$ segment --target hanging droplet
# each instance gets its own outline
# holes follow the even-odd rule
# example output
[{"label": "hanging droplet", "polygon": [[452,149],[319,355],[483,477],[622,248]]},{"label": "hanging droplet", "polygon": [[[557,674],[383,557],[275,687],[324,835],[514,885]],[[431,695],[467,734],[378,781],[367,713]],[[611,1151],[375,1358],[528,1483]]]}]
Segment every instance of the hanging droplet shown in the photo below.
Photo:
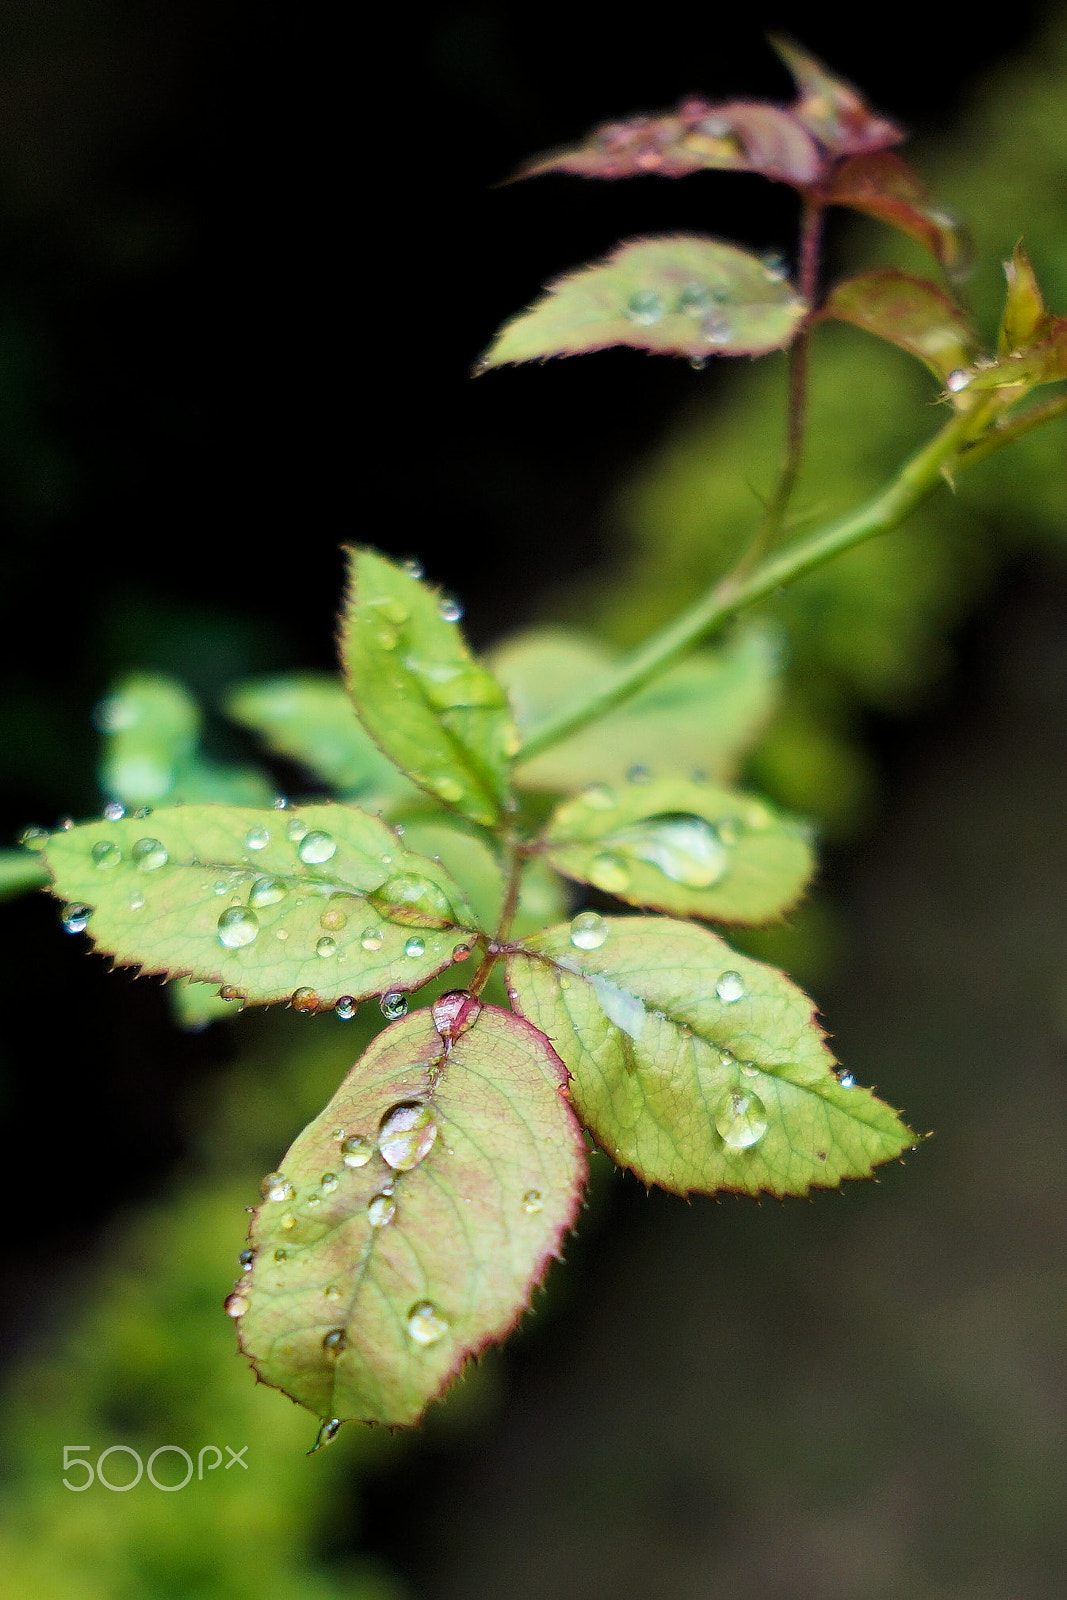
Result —
[{"label": "hanging droplet", "polygon": [[298,1012],[308,1014],[316,1012],[319,1006],[319,996],[316,991],[308,987],[301,987],[293,992],[290,1002],[291,1007]]},{"label": "hanging droplet", "polygon": [[602,851],[591,860],[588,870],[589,881],[596,887],[610,894],[623,894],[630,885],[630,873],[625,863],[619,856]]},{"label": "hanging droplet", "polygon": [[62,925],[67,932],[73,934],[79,934],[85,931],[92,914],[92,907],[82,903],[73,903],[65,907],[61,915]]},{"label": "hanging droplet", "polygon": [[613,809],[617,806],[617,800],[614,790],[604,783],[595,783],[584,790],[579,798],[589,808],[602,811]]},{"label": "hanging droplet", "polygon": [[439,599],[437,608],[439,617],[446,622],[455,623],[461,620],[463,616],[463,605],[452,595],[442,595]]},{"label": "hanging droplet", "polygon": [[158,870],[169,862],[169,854],[162,842],[157,839],[145,837],[136,841],[131,850],[131,858],[140,871],[149,872]]},{"label": "hanging droplet", "polygon": [[543,1203],[540,1191],[532,1189],[525,1192],[522,1199],[522,1206],[525,1213],[529,1215],[534,1215],[542,1210]]},{"label": "hanging droplet", "polygon": [[728,1149],[735,1150],[746,1149],[756,1144],[767,1131],[768,1123],[766,1109],[759,1097],[749,1091],[733,1088],[726,1094],[717,1109],[714,1120],[716,1129]]},{"label": "hanging droplet", "polygon": [[347,1347],[347,1339],[343,1328],[336,1328],[331,1330],[323,1337],[322,1348],[327,1354],[336,1356],[342,1353]]},{"label": "hanging droplet", "polygon": [[286,838],[292,842],[297,842],[303,839],[308,833],[308,825],[301,818],[294,816],[288,822],[286,826]]},{"label": "hanging droplet", "polygon": [[323,911],[319,919],[321,928],[329,932],[338,932],[347,925],[348,919],[346,912],[340,904],[335,904],[331,901]]},{"label": "hanging droplet", "polygon": [[407,1319],[407,1329],[410,1336],[417,1344],[425,1346],[438,1342],[448,1331],[448,1323],[439,1313],[436,1307],[429,1301],[420,1301],[411,1307]]},{"label": "hanging droplet", "polygon": [[360,1135],[351,1135],[342,1139],[340,1147],[343,1162],[346,1167],[356,1169],[365,1166],[370,1160],[374,1150],[374,1146],[370,1140]]},{"label": "hanging droplet", "polygon": [[288,887],[278,878],[263,876],[255,879],[250,887],[248,898],[251,907],[262,908],[278,903],[284,899],[288,893]]},{"label": "hanging droplet", "polygon": [[339,1187],[339,1180],[334,1172],[325,1172],[320,1179],[320,1187],[323,1193],[327,1195],[334,1193]]},{"label": "hanging droplet", "polygon": [[244,1295],[235,1291],[229,1295],[224,1303],[225,1313],[232,1318],[237,1319],[244,1315],[249,1310],[249,1301]]},{"label": "hanging droplet", "polygon": [[243,993],[239,988],[232,986],[222,986],[219,990],[219,996],[223,1001],[230,1002],[242,1002],[245,998]]},{"label": "hanging droplet", "polygon": [[975,373],[963,368],[951,371],[948,375],[946,381],[946,388],[953,393],[960,392],[969,386],[973,379]]},{"label": "hanging droplet", "polygon": [[458,990],[447,993],[437,999],[430,1009],[435,1028],[442,1038],[454,1040],[469,1030],[476,1020],[482,1008],[480,1001],[467,991]]},{"label": "hanging droplet", "polygon": [[381,1012],[388,1020],[395,1020],[402,1017],[406,1014],[408,1007],[407,997],[404,993],[397,991],[391,991],[382,995],[379,1002]]},{"label": "hanging droplet", "polygon": [[261,1192],[265,1200],[276,1202],[282,1202],[292,1200],[295,1194],[294,1187],[285,1175],[279,1172],[274,1172],[267,1175],[261,1182]]},{"label": "hanging droplet", "polygon": [[346,1022],[351,1021],[356,1015],[358,1009],[356,1000],[351,995],[343,995],[337,1001],[334,1008],[335,1014],[339,1020]]},{"label": "hanging droplet", "polygon": [[322,830],[314,830],[305,834],[300,840],[297,847],[297,856],[304,865],[319,865],[331,860],[337,851],[337,843],[332,835]]},{"label": "hanging droplet", "polygon": [[608,925],[604,918],[594,911],[586,911],[575,916],[570,925],[570,942],[578,949],[589,951],[600,948],[608,938],[609,930]]},{"label": "hanging droplet", "polygon": [[411,936],[406,940],[404,948],[405,955],[410,958],[417,958],[423,956],[426,948],[424,939],[417,936]]},{"label": "hanging droplet", "polygon": [[782,253],[772,252],[763,256],[762,263],[767,278],[774,283],[784,281],[788,273],[788,264]]},{"label": "hanging droplet", "polygon": [[244,947],[253,943],[259,932],[259,921],[254,912],[243,906],[235,906],[224,911],[218,920],[217,929],[218,940],[223,946],[233,949]]},{"label": "hanging droplet", "polygon": [[663,813],[643,819],[632,826],[618,830],[603,840],[606,845],[655,867],[672,881],[690,888],[707,888],[720,881],[729,869],[731,858],[715,829],[701,817],[687,813]]},{"label": "hanging droplet", "polygon": [[307,1454],[310,1455],[331,1444],[336,1437],[342,1425],[341,1419],[333,1418],[323,1421],[318,1431],[315,1442]]},{"label": "hanging droplet", "polygon": [[95,867],[100,870],[109,870],[118,866],[123,858],[120,847],[112,841],[102,840],[93,845],[91,852],[91,858]]},{"label": "hanging droplet", "polygon": [[315,951],[317,956],[324,959],[332,957],[337,954],[337,946],[336,942],[330,935],[324,935],[316,941]]},{"label": "hanging droplet", "polygon": [[664,303],[658,292],[653,289],[643,289],[637,291],[630,297],[624,313],[628,319],[641,326],[649,326],[657,324],[662,320],[665,313]]},{"label": "hanging droplet", "polygon": [[728,970],[722,973],[716,985],[716,994],[720,1001],[729,1004],[741,1000],[746,994],[745,984],[740,974],[733,970]]},{"label": "hanging droplet", "polygon": [[267,828],[257,827],[249,830],[246,834],[244,840],[245,847],[251,850],[259,851],[267,847],[270,842],[270,834]]},{"label": "hanging droplet", "polygon": [[392,1222],[396,1213],[396,1205],[391,1195],[385,1192],[381,1192],[372,1197],[367,1206],[367,1212],[369,1224],[376,1228],[385,1226]]},{"label": "hanging droplet", "polygon": [[408,1171],[418,1165],[428,1154],[437,1137],[438,1127],[431,1107],[424,1102],[413,1101],[396,1104],[382,1117],[378,1137],[378,1147],[383,1159],[396,1171]]},{"label": "hanging droplet", "polygon": [[111,801],[104,806],[102,814],[105,821],[117,821],[123,819],[126,814],[126,808],[120,801]]},{"label": "hanging droplet", "polygon": [[412,557],[404,559],[401,565],[403,571],[411,578],[415,580],[420,580],[424,575],[424,568],[422,562],[417,558]]},{"label": "hanging droplet", "polygon": [[368,927],[363,930],[360,940],[361,947],[366,951],[373,952],[380,950],[384,942],[384,931],[379,927]]},{"label": "hanging droplet", "polygon": [[839,1083],[844,1088],[850,1088],[854,1087],[856,1082],[855,1075],[849,1071],[842,1071],[837,1074]]}]

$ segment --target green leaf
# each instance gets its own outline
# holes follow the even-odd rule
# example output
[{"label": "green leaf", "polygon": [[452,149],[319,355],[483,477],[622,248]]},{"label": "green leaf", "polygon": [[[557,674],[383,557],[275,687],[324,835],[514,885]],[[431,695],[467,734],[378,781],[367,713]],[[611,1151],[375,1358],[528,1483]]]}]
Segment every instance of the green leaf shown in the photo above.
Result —
[{"label": "green leaf", "polygon": [[614,788],[599,783],[557,808],[542,838],[546,858],[559,871],[629,903],[723,922],[762,923],[780,915],[797,902],[815,869],[811,849],[798,823],[775,814],[762,800],[686,779],[666,777]]},{"label": "green leaf", "polygon": [[243,681],[228,688],[223,705],[229,717],[260,734],[271,749],[306,768],[314,777],[344,797],[354,799],[369,795],[410,797],[417,792],[389,758],[384,755],[360,723],[341,681],[326,674],[301,673]]},{"label": "green leaf", "polygon": [[496,826],[508,802],[508,769],[519,742],[504,692],[492,674],[472,656],[457,625],[460,607],[422,584],[406,570],[369,550],[350,551],[350,587],[342,622],[342,654],[349,691],[363,724],[387,756],[420,787],[479,824]]},{"label": "green leaf", "polygon": [[[343,805],[311,805],[287,812],[198,805],[157,811],[148,818],[93,822],[51,836],[43,850],[58,895],[87,913],[88,930],[97,948],[112,955],[119,964],[221,984],[252,1003],[293,1000],[299,1010],[314,1010],[348,996],[357,999],[389,990],[412,991],[449,965],[457,948],[467,946],[476,919],[445,868],[408,851],[380,819]],[[68,926],[86,923],[68,911]]]},{"label": "green leaf", "polygon": [[830,294],[820,315],[850,323],[896,345],[921,360],[944,384],[951,374],[967,369],[976,357],[977,339],[961,309],[932,283],[894,270],[877,270],[839,284]]},{"label": "green leaf", "polygon": [[827,203],[859,211],[903,232],[932,253],[952,279],[958,279],[966,275],[971,263],[971,244],[967,231],[957,218],[935,204],[918,176],[898,155],[885,151],[852,156],[836,168],[823,196]]},{"label": "green leaf", "polygon": [[778,971],[736,953],[717,936],[691,923],[649,918],[603,918],[587,912],[570,925],[549,929],[514,953],[508,965],[508,986],[518,1010],[550,1038],[572,1075],[571,1094],[579,1117],[613,1159],[645,1181],[679,1193],[727,1190],[783,1196],[870,1175],[874,1166],[899,1155],[915,1139],[893,1111],[865,1090],[839,1081],[810,1000]]},{"label": "green leaf", "polygon": [[585,353],[619,345],[701,361],[711,355],[759,355],[790,344],[808,308],[778,268],[743,250],[709,238],[676,235],[634,240],[619,245],[604,261],[587,266],[549,283],[546,294],[530,308],[504,324],[476,370],[550,357]]},{"label": "green leaf", "polygon": [[[778,699],[779,653],[772,638],[759,628],[738,632],[722,650],[692,653],[622,705],[584,729],[517,767],[514,780],[520,787],[555,792],[572,790],[595,781],[622,782],[630,769],[638,765],[654,772],[685,767],[713,779],[731,778],[741,757],[754,745],[772,715]],[[526,733],[592,689],[598,678],[610,677],[615,658],[605,647],[581,634],[557,628],[521,634],[492,651],[490,661],[509,693],[521,732]]]},{"label": "green leaf", "polygon": [[998,356],[1005,357],[1043,342],[1053,330],[1054,320],[1047,311],[1041,290],[1028,257],[1017,243],[1010,261],[1004,263],[1007,291],[1003,315],[998,337]]},{"label": "green leaf", "polygon": [[0,851],[0,901],[14,898],[28,891],[44,887],[49,883],[49,873],[39,853],[23,849]]},{"label": "green leaf", "polygon": [[800,95],[791,111],[825,147],[837,156],[881,149],[899,143],[905,136],[902,130],[890,121],[872,112],[864,99],[852,85],[834,75],[815,57],[784,36],[771,34],[768,40],[794,77]]},{"label": "green leaf", "polygon": [[566,1072],[545,1038],[521,1018],[487,1005],[449,1049],[425,1009],[382,1031],[357,1062],[328,1106],[300,1135],[269,1180],[250,1233],[256,1259],[226,1306],[239,1320],[241,1345],[262,1378],[323,1418],[411,1425],[471,1358],[513,1329],[575,1217],[587,1169],[584,1143],[565,1093]]}]

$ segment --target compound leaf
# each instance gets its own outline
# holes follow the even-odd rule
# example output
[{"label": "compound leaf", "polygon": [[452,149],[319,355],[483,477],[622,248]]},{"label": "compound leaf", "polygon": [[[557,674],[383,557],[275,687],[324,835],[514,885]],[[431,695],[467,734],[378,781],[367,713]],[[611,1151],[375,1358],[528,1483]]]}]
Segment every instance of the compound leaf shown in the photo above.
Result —
[{"label": "compound leaf", "polygon": [[848,322],[902,348],[923,362],[944,384],[952,373],[965,371],[974,360],[978,341],[961,309],[932,283],[889,268],[864,274],[834,287],[820,315]]},{"label": "compound leaf", "polygon": [[834,155],[848,155],[881,149],[901,142],[905,136],[903,130],[888,120],[872,112],[864,99],[852,85],[834,75],[815,57],[784,36],[768,35],[770,43],[792,74],[800,93],[791,111],[822,145]]},{"label": "compound leaf", "polygon": [[419,1011],[379,1033],[327,1106],[301,1134],[283,1159],[281,1172],[269,1177],[249,1235],[255,1261],[227,1304],[260,1377],[323,1418],[411,1425],[475,1354],[513,1329],[575,1217],[587,1169],[584,1142],[565,1092],[566,1072],[545,1037],[511,1012],[474,1005],[474,1023],[446,1046],[428,1011]]},{"label": "compound leaf", "polygon": [[350,585],[343,616],[341,646],[347,686],[362,723],[386,755],[415,783],[478,824],[496,825],[507,803],[509,764],[520,744],[504,691],[491,673],[473,658],[458,627],[460,606],[428,588],[406,569],[367,549],[350,551]]},{"label": "compound leaf", "polygon": [[851,157],[836,168],[824,192],[825,202],[859,211],[897,229],[914,239],[936,258],[950,277],[956,279],[965,275],[970,265],[971,245],[966,229],[954,216],[935,205],[923,183],[909,165],[893,152],[880,151]]},{"label": "compound leaf", "polygon": [[759,355],[790,344],[807,309],[779,267],[736,247],[709,238],[675,235],[629,241],[618,246],[606,259],[555,280],[536,304],[504,324],[476,369],[600,350],[617,345],[701,361],[711,355]]},{"label": "compound leaf", "polygon": [[775,814],[765,803],[752,797],[683,778],[662,777],[614,788],[598,783],[556,809],[541,839],[546,858],[558,871],[632,904],[724,922],[761,923],[781,915],[798,901],[815,868],[811,848],[798,823]]},{"label": "compound leaf", "polygon": [[533,937],[509,959],[508,986],[519,1011],[546,1034],[572,1074],[571,1095],[580,1119],[611,1157],[646,1182],[680,1193],[725,1191],[802,1195],[815,1186],[837,1186],[845,1178],[868,1177],[876,1165],[897,1156],[915,1140],[893,1111],[868,1092],[838,1079],[810,1000],[777,970],[733,952],[719,937],[694,924],[656,918],[603,918],[587,912],[570,924]]},{"label": "compound leaf", "polygon": [[51,835],[42,852],[54,878],[54,892],[70,903],[63,919],[72,932],[87,928],[97,947],[124,965],[221,984],[252,1003],[291,1000],[306,1012],[348,996],[357,999],[389,990],[412,991],[449,965],[457,950],[470,946],[475,917],[445,867],[409,852],[380,819],[343,805],[311,805],[290,812],[196,805],[154,812],[150,818],[93,822]]}]

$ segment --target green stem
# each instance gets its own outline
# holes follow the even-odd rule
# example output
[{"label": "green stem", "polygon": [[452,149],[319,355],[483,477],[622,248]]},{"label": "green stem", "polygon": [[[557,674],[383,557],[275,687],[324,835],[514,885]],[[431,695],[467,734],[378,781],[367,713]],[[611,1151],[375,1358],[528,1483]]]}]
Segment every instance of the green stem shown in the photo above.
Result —
[{"label": "green stem", "polygon": [[585,700],[566,708],[531,731],[516,758],[521,763],[591,723],[636,692],[731,617],[846,550],[895,527],[930,496],[943,480],[943,471],[956,458],[969,437],[979,432],[982,419],[975,410],[953,416],[933,439],[908,460],[889,484],[864,506],[765,559],[750,573],[729,575],[627,657]]}]

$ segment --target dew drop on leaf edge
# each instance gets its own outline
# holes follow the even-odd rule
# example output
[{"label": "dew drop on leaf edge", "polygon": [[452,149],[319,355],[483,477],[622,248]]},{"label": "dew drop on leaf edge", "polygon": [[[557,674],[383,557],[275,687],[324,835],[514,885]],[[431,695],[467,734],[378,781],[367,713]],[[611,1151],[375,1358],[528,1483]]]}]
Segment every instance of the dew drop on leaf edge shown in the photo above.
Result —
[{"label": "dew drop on leaf edge", "polygon": [[279,1172],[273,1172],[266,1175],[261,1182],[261,1192],[265,1200],[273,1202],[279,1202],[291,1200],[294,1196],[295,1192],[293,1185],[285,1175]]},{"label": "dew drop on leaf edge", "polygon": [[379,1004],[383,1016],[390,1020],[396,1020],[405,1015],[408,1008],[407,996],[403,993],[398,991],[391,991],[381,996]]},{"label": "dew drop on leaf edge", "polygon": [[357,1013],[357,1003],[353,996],[344,995],[339,998],[334,1007],[334,1011],[339,1020],[346,1022],[351,1021]]},{"label": "dew drop on leaf edge", "polygon": [[73,934],[79,934],[85,931],[92,914],[92,907],[82,903],[75,903],[65,907],[61,915],[62,924],[66,932]]}]

